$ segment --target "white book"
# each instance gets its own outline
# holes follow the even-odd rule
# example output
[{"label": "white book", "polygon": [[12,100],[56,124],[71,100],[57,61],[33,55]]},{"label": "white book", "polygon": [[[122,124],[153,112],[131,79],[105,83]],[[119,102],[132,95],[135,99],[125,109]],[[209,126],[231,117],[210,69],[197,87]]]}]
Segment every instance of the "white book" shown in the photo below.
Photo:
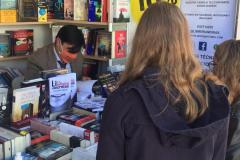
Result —
[{"label": "white book", "polygon": [[60,76],[49,78],[49,101],[51,113],[64,111],[70,107],[69,105],[71,102],[71,78],[67,75],[62,75]]},{"label": "white book", "polygon": [[87,21],[88,19],[88,9],[87,0],[74,0],[74,20],[78,20]]}]

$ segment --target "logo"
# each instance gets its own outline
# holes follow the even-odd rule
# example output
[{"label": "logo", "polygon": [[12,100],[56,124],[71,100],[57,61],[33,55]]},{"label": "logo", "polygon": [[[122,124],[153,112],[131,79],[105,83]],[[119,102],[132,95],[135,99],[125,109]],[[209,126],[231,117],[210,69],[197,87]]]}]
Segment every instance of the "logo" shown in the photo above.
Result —
[{"label": "logo", "polygon": [[201,51],[206,51],[207,49],[207,42],[199,42],[199,47],[197,48]]}]

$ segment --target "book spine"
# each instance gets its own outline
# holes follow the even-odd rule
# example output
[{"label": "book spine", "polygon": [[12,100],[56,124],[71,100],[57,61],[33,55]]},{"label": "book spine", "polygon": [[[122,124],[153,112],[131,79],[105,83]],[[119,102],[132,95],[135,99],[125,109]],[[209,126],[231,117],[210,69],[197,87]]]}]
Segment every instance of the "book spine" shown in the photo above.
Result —
[{"label": "book spine", "polygon": [[88,21],[91,22],[95,22],[96,20],[95,9],[94,0],[89,0],[88,7]]}]

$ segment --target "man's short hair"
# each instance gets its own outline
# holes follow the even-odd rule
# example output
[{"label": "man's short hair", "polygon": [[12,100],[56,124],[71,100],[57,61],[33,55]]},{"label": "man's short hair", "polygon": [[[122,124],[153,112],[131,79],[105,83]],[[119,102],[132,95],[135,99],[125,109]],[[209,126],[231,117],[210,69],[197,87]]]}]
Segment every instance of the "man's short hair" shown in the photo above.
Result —
[{"label": "man's short hair", "polygon": [[82,32],[77,26],[73,25],[64,25],[59,31],[56,37],[56,38],[60,38],[61,42],[63,43],[67,43],[72,45],[74,46],[68,49],[70,50],[67,50],[71,53],[75,53],[79,52],[82,47],[85,47],[85,43],[83,34]]}]

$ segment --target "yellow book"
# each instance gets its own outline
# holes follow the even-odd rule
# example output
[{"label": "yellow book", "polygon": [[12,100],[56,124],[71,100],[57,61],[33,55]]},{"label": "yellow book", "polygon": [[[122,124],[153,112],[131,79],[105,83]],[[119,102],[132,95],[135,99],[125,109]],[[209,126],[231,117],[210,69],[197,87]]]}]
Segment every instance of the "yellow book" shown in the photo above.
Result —
[{"label": "yellow book", "polygon": [[17,17],[16,10],[14,9],[10,10],[0,10],[0,22],[3,23],[12,23],[16,22]]}]

